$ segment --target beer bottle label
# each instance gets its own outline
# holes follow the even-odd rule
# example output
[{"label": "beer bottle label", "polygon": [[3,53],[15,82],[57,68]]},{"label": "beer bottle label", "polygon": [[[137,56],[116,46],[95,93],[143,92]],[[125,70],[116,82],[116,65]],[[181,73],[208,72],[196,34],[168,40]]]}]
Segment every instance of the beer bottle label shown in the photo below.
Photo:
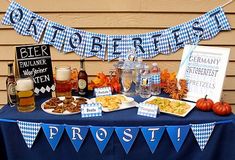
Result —
[{"label": "beer bottle label", "polygon": [[156,73],[158,74],[154,74],[151,76],[151,80],[153,84],[160,84],[161,82],[161,78],[160,73]]},{"label": "beer bottle label", "polygon": [[150,78],[142,78],[141,83],[142,86],[150,86]]},{"label": "beer bottle label", "polygon": [[79,89],[85,89],[87,84],[85,80],[83,79],[79,79],[78,84]]},{"label": "beer bottle label", "polygon": [[15,84],[12,84],[12,83],[8,85],[8,94],[11,95],[16,95]]},{"label": "beer bottle label", "polygon": [[16,93],[15,86],[17,85],[10,83],[12,84],[9,84],[7,89],[8,99],[9,102],[7,103],[14,104],[16,103]]}]

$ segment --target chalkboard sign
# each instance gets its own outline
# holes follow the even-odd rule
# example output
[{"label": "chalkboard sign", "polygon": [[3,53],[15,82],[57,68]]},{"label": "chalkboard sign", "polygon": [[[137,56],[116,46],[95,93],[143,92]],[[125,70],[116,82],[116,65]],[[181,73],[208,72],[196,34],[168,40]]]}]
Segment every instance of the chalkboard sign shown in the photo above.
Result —
[{"label": "chalkboard sign", "polygon": [[27,45],[28,46],[20,46],[16,47],[16,59],[18,72],[20,77],[31,76],[33,79],[35,87],[34,91],[35,93],[40,95],[48,93],[55,90],[52,71],[52,65],[51,58],[50,49],[49,45],[35,45],[31,46]]}]

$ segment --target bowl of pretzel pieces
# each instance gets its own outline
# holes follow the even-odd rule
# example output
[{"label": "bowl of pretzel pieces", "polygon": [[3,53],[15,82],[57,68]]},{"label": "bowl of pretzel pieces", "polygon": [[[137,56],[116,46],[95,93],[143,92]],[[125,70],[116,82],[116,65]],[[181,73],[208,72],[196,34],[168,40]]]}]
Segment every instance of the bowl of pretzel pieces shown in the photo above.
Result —
[{"label": "bowl of pretzel pieces", "polygon": [[66,96],[64,97],[53,97],[50,99],[42,103],[41,106],[42,110],[46,112],[47,113],[57,115],[69,115],[76,114],[81,112],[81,105],[89,103],[89,99],[81,97],[75,96]]}]

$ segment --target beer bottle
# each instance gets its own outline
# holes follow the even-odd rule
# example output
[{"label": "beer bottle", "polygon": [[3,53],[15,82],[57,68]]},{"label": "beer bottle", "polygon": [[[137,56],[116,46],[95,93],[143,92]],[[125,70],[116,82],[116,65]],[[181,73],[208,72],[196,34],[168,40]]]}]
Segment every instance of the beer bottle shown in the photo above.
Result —
[{"label": "beer bottle", "polygon": [[9,105],[15,105],[16,103],[16,93],[15,88],[16,84],[15,77],[13,71],[13,63],[11,62],[9,63],[8,64],[8,76],[6,80],[7,97],[7,101]]},{"label": "beer bottle", "polygon": [[86,72],[84,68],[84,59],[81,59],[80,62],[80,70],[78,74],[78,94],[82,96],[86,95],[88,88],[88,82],[87,84],[88,80],[88,77]]}]

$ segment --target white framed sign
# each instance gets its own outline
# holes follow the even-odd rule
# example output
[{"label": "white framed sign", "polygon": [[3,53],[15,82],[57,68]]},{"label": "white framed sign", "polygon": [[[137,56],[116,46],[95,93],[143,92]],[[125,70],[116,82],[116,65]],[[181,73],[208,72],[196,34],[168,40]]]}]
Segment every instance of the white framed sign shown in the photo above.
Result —
[{"label": "white framed sign", "polygon": [[201,46],[185,45],[184,49],[177,77],[179,79],[187,79],[188,88],[189,90],[185,99],[196,102],[200,98],[204,97],[205,95],[209,98],[216,102],[216,101],[220,101],[223,87],[224,79],[226,75],[226,70],[229,59],[230,48],[213,47]]}]

